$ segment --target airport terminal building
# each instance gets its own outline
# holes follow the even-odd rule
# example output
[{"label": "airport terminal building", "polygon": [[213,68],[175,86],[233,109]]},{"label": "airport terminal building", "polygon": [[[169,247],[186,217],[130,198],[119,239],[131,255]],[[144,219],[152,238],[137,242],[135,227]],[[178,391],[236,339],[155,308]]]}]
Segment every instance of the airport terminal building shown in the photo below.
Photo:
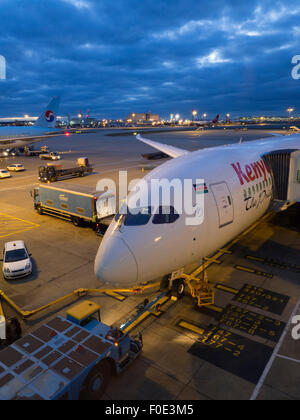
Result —
[{"label": "airport terminal building", "polygon": [[128,122],[135,123],[154,122],[156,122],[160,120],[160,116],[158,114],[146,113],[131,113],[126,117],[126,121]]}]

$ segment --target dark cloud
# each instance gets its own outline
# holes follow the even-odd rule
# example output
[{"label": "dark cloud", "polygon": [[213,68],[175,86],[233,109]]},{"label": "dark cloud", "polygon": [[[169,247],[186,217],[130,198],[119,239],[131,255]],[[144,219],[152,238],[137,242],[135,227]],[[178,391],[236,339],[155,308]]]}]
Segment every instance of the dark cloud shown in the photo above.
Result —
[{"label": "dark cloud", "polygon": [[14,114],[31,113],[37,114],[52,95],[61,94],[63,98],[61,113],[76,113],[82,109],[91,109],[94,115],[110,117],[123,117],[130,112],[156,111],[165,116],[177,112],[189,117],[193,107],[212,114],[229,112],[235,115],[258,113],[284,114],[286,107],[293,106],[300,110],[299,81],[292,80],[292,56],[300,53],[299,46],[300,26],[299,22],[300,10],[299,0],[284,1],[254,0],[250,2],[213,0],[209,2],[190,0],[165,0],[161,2],[146,0],[117,0],[113,2],[106,0],[1,0],[0,54],[7,58],[7,81],[0,81],[0,114],[6,116]]}]

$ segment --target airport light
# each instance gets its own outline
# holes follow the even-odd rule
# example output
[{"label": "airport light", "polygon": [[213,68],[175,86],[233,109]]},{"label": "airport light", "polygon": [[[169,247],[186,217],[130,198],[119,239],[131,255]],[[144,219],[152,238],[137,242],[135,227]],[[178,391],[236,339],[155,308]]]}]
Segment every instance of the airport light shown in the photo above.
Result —
[{"label": "airport light", "polygon": [[289,112],[289,116],[291,119],[291,114],[296,110],[292,107],[289,107],[287,110],[288,114]]},{"label": "airport light", "polygon": [[198,114],[197,110],[193,110],[192,112],[193,120],[193,122]]},{"label": "airport light", "polygon": [[175,118],[178,122],[180,118],[180,115],[178,114],[176,114]]},{"label": "airport light", "polygon": [[207,113],[204,113],[203,116],[204,119],[207,118]]}]

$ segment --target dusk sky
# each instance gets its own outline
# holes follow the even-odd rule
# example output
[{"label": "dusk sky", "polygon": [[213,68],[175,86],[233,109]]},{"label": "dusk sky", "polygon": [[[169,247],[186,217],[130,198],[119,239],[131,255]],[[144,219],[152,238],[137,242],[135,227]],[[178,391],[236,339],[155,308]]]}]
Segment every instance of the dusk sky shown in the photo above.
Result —
[{"label": "dusk sky", "polygon": [[26,113],[38,115],[54,95],[62,95],[61,115],[74,114],[91,109],[91,116],[114,118],[124,117],[131,112],[157,112],[163,117],[169,117],[170,113],[179,113],[184,117],[190,117],[192,109],[197,109],[200,114],[206,112],[212,117],[219,113],[224,114],[228,112],[235,116],[272,114],[286,115],[286,108],[293,105],[300,116],[300,81],[292,78],[292,57],[300,53],[300,0],[279,1],[273,0],[247,1],[241,0],[211,1],[187,0],[23,0],[0,0],[1,12],[0,41],[0,55],[5,57],[7,64],[7,80],[0,80],[0,116],[21,116]]}]

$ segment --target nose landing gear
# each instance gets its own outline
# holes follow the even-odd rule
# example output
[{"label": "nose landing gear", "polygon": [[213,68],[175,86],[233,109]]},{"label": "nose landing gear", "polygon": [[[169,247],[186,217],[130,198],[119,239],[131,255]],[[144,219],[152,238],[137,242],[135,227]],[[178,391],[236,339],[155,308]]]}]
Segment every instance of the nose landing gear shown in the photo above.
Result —
[{"label": "nose landing gear", "polygon": [[172,280],[172,275],[168,275],[163,278],[161,282],[161,290],[165,291],[169,290],[172,296],[176,297],[177,299],[181,299],[185,294],[186,287],[188,288],[190,293],[193,298],[197,300],[198,307],[213,305],[215,300],[215,293],[209,282],[207,273],[205,270],[203,273],[203,278],[198,278],[191,275],[181,274],[180,278]]},{"label": "nose landing gear", "polygon": [[168,275],[167,275],[162,279],[160,287],[161,291],[168,291],[170,292],[172,296],[177,297],[175,298],[180,299],[184,296],[185,292],[185,280],[181,278],[176,279],[172,281],[172,276]]}]

